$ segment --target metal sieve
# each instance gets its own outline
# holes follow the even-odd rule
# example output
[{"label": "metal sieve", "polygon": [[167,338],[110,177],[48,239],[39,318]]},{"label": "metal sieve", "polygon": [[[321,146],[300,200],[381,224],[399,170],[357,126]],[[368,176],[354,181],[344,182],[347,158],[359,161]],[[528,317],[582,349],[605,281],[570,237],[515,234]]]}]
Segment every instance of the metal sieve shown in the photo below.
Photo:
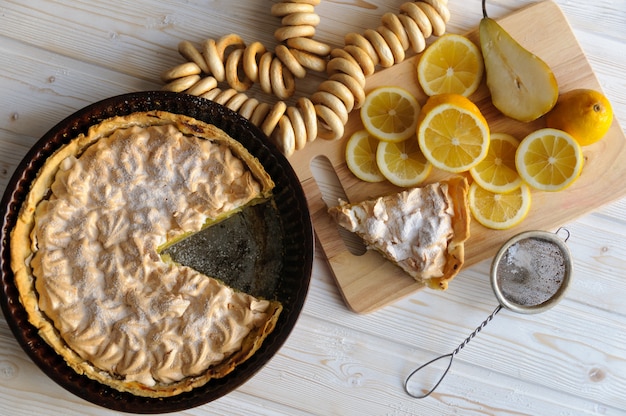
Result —
[{"label": "metal sieve", "polygon": [[[490,272],[491,285],[499,304],[489,316],[452,352],[435,358],[412,371],[405,380],[404,387],[407,394],[415,398],[424,398],[430,395],[440,384],[448,372],[456,355],[488,324],[503,307],[517,313],[530,314],[543,312],[557,304],[563,297],[569,285],[572,272],[572,258],[566,243],[570,235],[568,230],[561,228],[555,233],[543,231],[527,231],[514,236],[499,249],[492,262]],[[422,370],[435,363],[448,360],[446,368],[431,389],[421,394],[413,392],[409,385],[414,377]],[[559,237],[560,231],[566,234],[564,238]]]}]

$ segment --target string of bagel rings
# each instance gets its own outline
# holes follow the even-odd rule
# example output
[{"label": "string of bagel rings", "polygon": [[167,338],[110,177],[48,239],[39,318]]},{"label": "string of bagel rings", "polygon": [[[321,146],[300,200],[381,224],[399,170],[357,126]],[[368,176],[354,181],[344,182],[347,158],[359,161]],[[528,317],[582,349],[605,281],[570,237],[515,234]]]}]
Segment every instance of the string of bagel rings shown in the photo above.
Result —
[{"label": "string of bagel rings", "polygon": [[[206,39],[199,48],[189,41],[181,41],[177,50],[187,61],[162,73],[163,90],[185,93],[209,99],[225,106],[245,117],[262,130],[287,157],[317,138],[332,140],[342,138],[350,111],[361,107],[365,98],[365,79],[379,67],[386,68],[403,61],[409,48],[416,53],[423,52],[428,37],[444,35],[450,16],[446,0],[421,0],[402,3],[398,14],[387,12],[382,16],[380,25],[375,29],[367,29],[362,33],[348,33],[344,38],[344,47],[334,48],[313,38],[320,19],[314,10],[321,0],[287,0],[273,4],[270,14],[281,19],[281,26],[273,33],[278,45],[271,51],[258,41],[247,44],[239,35],[229,34],[217,39]],[[304,78],[310,70],[328,75],[310,97],[299,97],[292,106],[286,102],[295,94],[296,80]],[[254,84],[258,84],[263,93],[270,94],[279,99],[273,104],[262,102],[246,93]]]}]

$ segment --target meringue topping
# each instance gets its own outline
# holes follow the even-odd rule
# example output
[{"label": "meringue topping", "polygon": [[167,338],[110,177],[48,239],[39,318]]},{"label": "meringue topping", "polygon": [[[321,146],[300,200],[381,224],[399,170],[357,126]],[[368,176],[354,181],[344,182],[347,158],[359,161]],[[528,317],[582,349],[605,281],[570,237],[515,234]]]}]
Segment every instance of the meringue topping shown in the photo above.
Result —
[{"label": "meringue topping", "polygon": [[32,253],[25,261],[32,269],[39,310],[51,322],[63,343],[72,350],[65,358],[76,355],[100,372],[104,371],[114,380],[142,385],[140,392],[156,391],[165,385],[200,376],[241,351],[248,336],[259,335],[276,313],[276,304],[235,290],[190,268],[162,261],[158,249],[170,241],[200,230],[207,224],[229,215],[267,193],[267,183],[262,183],[224,140],[212,140],[182,131],[175,123],[160,122],[151,126],[133,125],[117,128],[91,142],[77,139],[85,147],[61,157],[49,189],[37,204],[30,236]]}]

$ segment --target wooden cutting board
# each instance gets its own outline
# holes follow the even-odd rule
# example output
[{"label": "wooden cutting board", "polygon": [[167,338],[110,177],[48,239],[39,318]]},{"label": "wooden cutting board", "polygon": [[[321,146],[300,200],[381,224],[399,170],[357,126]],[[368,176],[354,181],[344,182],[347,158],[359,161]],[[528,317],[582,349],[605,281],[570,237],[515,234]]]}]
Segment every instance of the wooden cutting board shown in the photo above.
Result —
[{"label": "wooden cutting board", "polygon": [[[358,111],[353,111],[346,126],[344,138],[335,142],[318,139],[293,155],[290,160],[300,179],[307,198],[316,234],[341,292],[349,308],[358,313],[367,313],[389,304],[424,287],[372,250],[360,255],[352,254],[344,242],[336,225],[327,213],[327,206],[311,168],[311,163],[319,157],[325,157],[336,174],[349,201],[355,202],[400,190],[387,182],[372,184],[359,181],[348,170],[345,163],[345,141],[354,132],[363,128]],[[584,148],[585,163],[581,177],[569,189],[557,193],[533,192],[531,209],[527,218],[518,226],[506,231],[490,230],[473,221],[471,225],[471,236],[466,245],[466,267],[494,256],[501,245],[512,236],[526,230],[553,230],[601,206],[626,195],[626,187],[622,185],[626,172],[626,150],[624,132],[615,119],[611,129],[602,141]],[[602,89],[560,8],[551,1],[544,1],[519,10],[500,20],[500,24],[522,45],[543,59],[554,71],[561,93],[576,88]],[[542,119],[529,123],[522,123],[505,117],[492,106],[485,82],[471,98],[479,107],[488,121],[492,132],[503,132],[511,134],[520,140],[532,131],[545,126]],[[367,79],[366,92],[378,86],[391,85],[401,86],[414,94],[422,106],[427,98],[418,85],[415,67],[417,56],[373,74]],[[446,178],[449,174],[434,169],[426,183]],[[478,45],[478,36],[475,30],[468,36]],[[463,279],[462,272],[456,279]]]}]

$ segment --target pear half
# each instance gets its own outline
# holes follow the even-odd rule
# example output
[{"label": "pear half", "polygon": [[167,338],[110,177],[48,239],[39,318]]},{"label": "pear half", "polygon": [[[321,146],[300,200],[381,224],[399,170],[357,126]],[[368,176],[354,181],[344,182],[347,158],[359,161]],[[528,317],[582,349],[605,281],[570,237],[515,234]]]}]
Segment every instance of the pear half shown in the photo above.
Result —
[{"label": "pear half", "polygon": [[556,79],[550,68],[545,62],[522,46],[494,20],[485,16],[481,21],[479,27],[480,43],[484,60],[487,86],[490,91],[494,106],[506,116],[520,121],[527,122],[534,120],[548,112],[555,104],[558,98],[558,87]]}]

